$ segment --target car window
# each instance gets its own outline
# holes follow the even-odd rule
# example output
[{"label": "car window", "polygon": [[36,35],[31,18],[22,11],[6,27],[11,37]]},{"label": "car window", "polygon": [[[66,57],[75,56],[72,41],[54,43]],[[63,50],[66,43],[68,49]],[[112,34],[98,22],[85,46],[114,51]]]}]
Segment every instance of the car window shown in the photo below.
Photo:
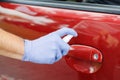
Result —
[{"label": "car window", "polygon": [[116,5],[120,5],[120,0],[58,0],[61,1],[68,1],[81,2],[91,3],[104,4]]},{"label": "car window", "polygon": [[[43,0],[46,1],[62,1],[73,2],[77,2],[88,3],[97,4],[101,4],[114,5],[120,5],[120,0]],[[41,0],[39,0],[39,1],[40,1]]]},{"label": "car window", "polygon": [[94,3],[103,4],[116,5],[120,5],[120,0],[86,0],[87,3]]},{"label": "car window", "polygon": [[0,2],[8,2],[17,3],[26,4],[40,6],[46,7],[59,8],[65,9],[76,10],[84,11],[97,12],[107,13],[114,14],[120,14],[120,5],[119,7],[120,0],[0,0]]}]

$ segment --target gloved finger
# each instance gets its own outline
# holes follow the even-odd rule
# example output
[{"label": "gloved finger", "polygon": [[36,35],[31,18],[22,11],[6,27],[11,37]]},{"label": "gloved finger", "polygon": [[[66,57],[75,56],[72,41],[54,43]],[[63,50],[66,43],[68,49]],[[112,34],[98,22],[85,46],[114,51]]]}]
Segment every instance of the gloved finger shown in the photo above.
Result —
[{"label": "gloved finger", "polygon": [[58,61],[62,58],[62,55],[60,47],[58,45],[58,43],[54,49],[55,50],[53,54],[52,54],[54,57],[53,56],[49,63],[50,64],[52,64]]},{"label": "gloved finger", "polygon": [[76,37],[78,35],[76,31],[70,28],[63,28],[54,32],[55,33],[61,37],[65,35],[72,35]]},{"label": "gloved finger", "polygon": [[56,53],[55,62],[59,61],[62,57],[62,54],[59,48]]},{"label": "gloved finger", "polygon": [[63,56],[66,55],[67,55],[68,51],[69,53],[70,48],[69,44],[68,44],[61,39],[60,41],[59,39],[59,47],[60,45],[61,52]]}]

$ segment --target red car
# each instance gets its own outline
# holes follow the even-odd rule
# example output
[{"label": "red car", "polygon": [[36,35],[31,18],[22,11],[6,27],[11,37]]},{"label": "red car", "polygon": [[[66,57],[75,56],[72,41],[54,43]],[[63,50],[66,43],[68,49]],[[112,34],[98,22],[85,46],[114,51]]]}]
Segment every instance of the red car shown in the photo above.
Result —
[{"label": "red car", "polygon": [[[0,80],[120,80],[120,26],[120,6],[114,5],[97,4],[93,3],[77,2],[68,1],[48,0],[1,0],[0,3],[0,28],[26,39],[35,39],[39,37],[47,34],[58,29],[63,27],[67,27],[74,28],[78,33],[78,37],[71,40],[69,44],[72,45],[76,44],[78,45],[87,46],[100,52],[102,54],[98,55],[95,55],[95,58],[101,57],[99,61],[96,61],[88,59],[91,55],[92,51],[88,48],[84,47],[83,52],[80,53],[84,56],[81,57],[80,55],[72,54],[73,56],[68,55],[58,62],[54,64],[50,65],[37,64],[33,63],[25,62],[18,60],[15,58],[19,59],[19,55],[8,55],[11,54],[15,54],[6,51],[0,50]],[[77,23],[80,26],[74,27]],[[86,52],[89,56],[84,55]],[[83,1],[81,0],[75,0],[78,1]]]}]

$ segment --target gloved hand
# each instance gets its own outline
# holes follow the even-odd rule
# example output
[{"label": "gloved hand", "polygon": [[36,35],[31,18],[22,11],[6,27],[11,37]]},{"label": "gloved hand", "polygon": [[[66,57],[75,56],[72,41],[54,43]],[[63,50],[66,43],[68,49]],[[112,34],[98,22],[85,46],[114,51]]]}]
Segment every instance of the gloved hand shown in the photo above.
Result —
[{"label": "gloved hand", "polygon": [[25,50],[23,58],[23,61],[28,61],[36,63],[45,64],[52,64],[57,61],[61,59],[62,57],[63,56],[67,54],[70,48],[70,46],[65,42],[61,39],[62,36],[70,34],[70,35],[77,36],[77,33],[72,29],[68,28],[64,28],[59,30],[58,30],[47,35],[42,37],[35,40],[25,40]]}]

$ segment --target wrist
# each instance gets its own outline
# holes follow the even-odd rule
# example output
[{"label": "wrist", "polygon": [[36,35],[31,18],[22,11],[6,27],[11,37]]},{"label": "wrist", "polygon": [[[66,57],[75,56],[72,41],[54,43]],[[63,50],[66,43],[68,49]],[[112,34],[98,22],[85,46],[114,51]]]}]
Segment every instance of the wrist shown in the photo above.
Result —
[{"label": "wrist", "polygon": [[24,42],[24,52],[23,59],[21,60],[25,61],[29,61],[29,57],[26,55],[30,55],[28,54],[30,53],[32,48],[31,49],[32,45],[31,47],[32,43],[32,41],[28,40],[25,39]]}]

